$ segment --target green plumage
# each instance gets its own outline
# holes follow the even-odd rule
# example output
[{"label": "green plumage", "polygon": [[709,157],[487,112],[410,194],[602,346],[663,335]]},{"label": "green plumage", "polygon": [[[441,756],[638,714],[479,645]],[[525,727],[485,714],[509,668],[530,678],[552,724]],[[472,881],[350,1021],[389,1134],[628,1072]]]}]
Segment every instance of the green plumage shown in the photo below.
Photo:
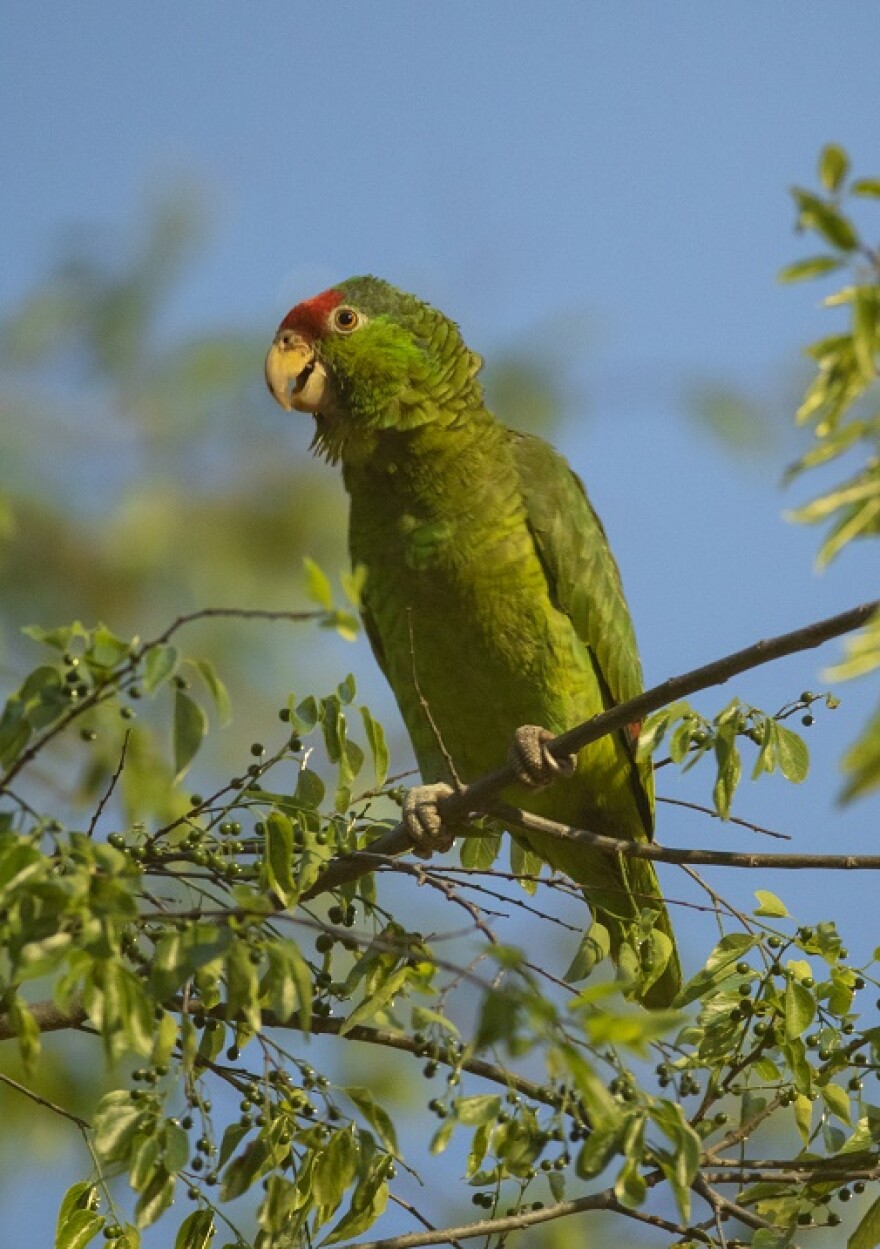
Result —
[{"label": "green plumage", "polygon": [[[350,543],[352,562],[367,569],[362,612],[373,649],[398,701],[425,781],[471,781],[504,761],[517,726],[536,723],[558,733],[642,691],[641,665],[617,567],[602,528],[577,477],[549,444],[504,428],[486,409],[476,374],[482,362],[463,345],[456,326],[435,310],[374,278],[355,278],[335,289],[365,320],[352,334],[324,333],[315,345],[331,381],[333,401],[316,411],[316,446],[341,466],[351,502]],[[653,834],[653,782],[649,764],[638,764],[629,732],[607,736],[579,753],[575,777],[538,792],[516,785],[503,796],[527,810],[613,836],[645,840]],[[619,859],[574,844],[518,833],[548,864],[572,877],[583,889],[596,918],[608,928],[615,956],[642,909],[654,910],[656,929],[673,937],[653,867],[648,861]],[[672,1001],[681,980],[674,945],[667,969],[642,998],[655,1007]]]}]

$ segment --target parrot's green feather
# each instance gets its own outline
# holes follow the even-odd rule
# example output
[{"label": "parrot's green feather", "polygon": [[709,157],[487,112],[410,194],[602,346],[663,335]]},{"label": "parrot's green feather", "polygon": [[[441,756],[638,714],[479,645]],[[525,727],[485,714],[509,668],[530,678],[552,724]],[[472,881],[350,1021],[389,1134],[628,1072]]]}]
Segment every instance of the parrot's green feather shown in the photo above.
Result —
[{"label": "parrot's green feather", "polygon": [[[316,413],[318,448],[340,461],[351,501],[350,542],[352,561],[366,570],[362,607],[368,636],[401,709],[425,781],[474,779],[503,762],[517,726],[536,723],[558,733],[642,691],[642,674],[633,628],[606,535],[580,483],[560,456],[542,440],[508,431],[486,410],[476,375],[481,362],[463,343],[455,325],[434,309],[374,278],[356,278],[333,290],[364,319],[354,334],[322,333],[315,349],[332,380],[334,400]],[[538,792],[514,785],[503,797],[548,818],[618,837],[647,840],[653,831],[653,780],[649,763],[637,763],[633,733],[606,736],[579,753],[575,777]],[[518,833],[542,858],[580,884],[597,918],[608,928],[615,957],[643,911],[668,938],[673,934],[651,862],[608,855],[577,844]],[[669,1005],[681,982],[674,941],[669,965],[641,998],[650,1006]]]}]

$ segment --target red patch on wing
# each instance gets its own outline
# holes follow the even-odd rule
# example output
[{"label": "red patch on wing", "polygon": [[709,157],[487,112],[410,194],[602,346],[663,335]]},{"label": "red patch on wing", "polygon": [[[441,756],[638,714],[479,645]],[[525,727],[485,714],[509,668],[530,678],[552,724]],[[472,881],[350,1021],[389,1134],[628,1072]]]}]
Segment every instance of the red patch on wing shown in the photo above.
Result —
[{"label": "red patch on wing", "polygon": [[635,721],[626,726],[626,730],[629,736],[631,744],[635,747],[637,747],[642,727],[642,721]]},{"label": "red patch on wing", "polygon": [[279,330],[296,330],[312,338],[318,337],[324,332],[326,319],[329,313],[342,302],[342,294],[338,290],[328,289],[309,300],[299,304],[290,310],[279,326]]}]

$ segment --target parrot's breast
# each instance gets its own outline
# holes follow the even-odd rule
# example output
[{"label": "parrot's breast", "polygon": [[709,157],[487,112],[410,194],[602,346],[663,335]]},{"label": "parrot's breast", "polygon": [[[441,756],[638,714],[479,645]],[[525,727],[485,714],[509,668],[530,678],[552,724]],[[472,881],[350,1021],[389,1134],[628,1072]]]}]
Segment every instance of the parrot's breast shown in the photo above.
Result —
[{"label": "parrot's breast", "polygon": [[[347,483],[352,500],[350,539],[352,562],[365,567],[364,606],[370,637],[403,715],[424,780],[471,780],[503,763],[517,726],[536,723],[558,733],[603,709],[603,696],[592,659],[568,616],[555,606],[529,525],[516,471],[505,442],[439,465],[435,461],[389,472],[349,476]],[[573,821],[584,811],[584,797],[575,783],[564,800],[554,786],[553,814]],[[616,750],[607,738],[590,761],[593,774],[607,753],[608,799],[613,804],[619,769]],[[526,804],[535,809],[544,805],[539,794]]]}]

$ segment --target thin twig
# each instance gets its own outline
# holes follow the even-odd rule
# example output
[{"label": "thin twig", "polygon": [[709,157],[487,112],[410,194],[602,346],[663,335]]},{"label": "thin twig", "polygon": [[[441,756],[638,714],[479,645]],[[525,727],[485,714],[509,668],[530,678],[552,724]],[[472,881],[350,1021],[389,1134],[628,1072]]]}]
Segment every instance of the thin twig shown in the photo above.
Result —
[{"label": "thin twig", "polygon": [[126,730],[122,742],[118,763],[106,790],[92,816],[87,833],[88,837],[92,837],[101,816],[114,791],[123,770],[130,736],[130,730]]},{"label": "thin twig", "polygon": [[4,1073],[0,1073],[0,1082],[12,1088],[36,1103],[71,1121],[83,1132],[89,1131],[91,1126],[88,1121],[65,1109],[12,1078]]},{"label": "thin twig", "polygon": [[135,655],[138,661],[149,651],[165,643],[181,628],[200,619],[217,618],[261,619],[271,621],[285,621],[299,623],[322,619],[328,614],[323,611],[314,610],[304,611],[293,611],[261,609],[209,607],[180,615],[159,635],[139,648]]},{"label": "thin twig", "polygon": [[[792,841],[791,836],[738,817],[729,815],[724,817],[724,822],[731,824],[777,839]],[[707,806],[690,801],[657,795],[656,802],[692,810],[707,815],[716,820],[722,819],[721,815],[715,810]]]}]

